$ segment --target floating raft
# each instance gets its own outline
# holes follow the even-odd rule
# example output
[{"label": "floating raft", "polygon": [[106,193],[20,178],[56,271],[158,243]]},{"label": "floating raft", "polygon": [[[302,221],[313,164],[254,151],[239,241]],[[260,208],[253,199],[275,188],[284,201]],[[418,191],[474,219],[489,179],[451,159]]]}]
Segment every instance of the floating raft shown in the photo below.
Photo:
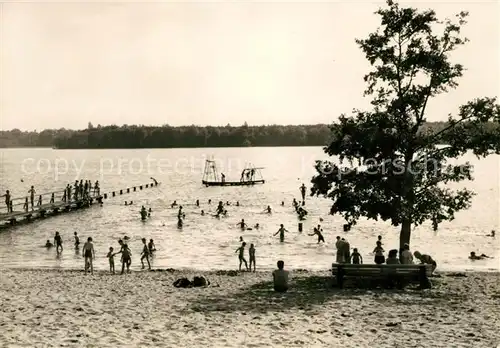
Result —
[{"label": "floating raft", "polygon": [[202,180],[202,184],[206,186],[249,186],[257,184],[264,184],[265,180],[245,181],[223,181],[225,182],[219,181],[208,181]]}]

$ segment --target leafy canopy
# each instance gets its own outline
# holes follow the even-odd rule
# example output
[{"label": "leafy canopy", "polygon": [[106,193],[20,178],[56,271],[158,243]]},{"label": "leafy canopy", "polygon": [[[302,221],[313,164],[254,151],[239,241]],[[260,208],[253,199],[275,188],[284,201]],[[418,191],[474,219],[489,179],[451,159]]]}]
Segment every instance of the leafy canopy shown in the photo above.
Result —
[{"label": "leafy canopy", "polygon": [[[469,207],[474,193],[467,189],[454,190],[444,187],[446,183],[472,179],[471,163],[447,164],[447,159],[459,157],[470,151],[480,158],[500,151],[500,134],[498,126],[500,110],[495,98],[482,98],[473,100],[458,108],[457,117],[449,116],[447,127],[438,132],[422,131],[422,125],[426,122],[425,111],[430,99],[457,87],[464,70],[463,65],[450,63],[450,53],[469,40],[461,36],[461,27],[466,24],[467,12],[460,12],[454,19],[438,20],[434,10],[419,11],[413,8],[402,8],[396,3],[389,0],[386,7],[380,9],[375,13],[380,16],[381,27],[365,39],[356,42],[373,68],[364,78],[367,84],[365,95],[371,97],[372,111],[354,110],[352,116],[341,115],[338,121],[331,126],[333,141],[323,149],[329,155],[338,157],[339,161],[317,161],[315,166],[317,173],[313,178],[312,195],[322,195],[333,199],[332,214],[341,214],[351,226],[361,217],[371,219],[389,221],[395,226],[402,225],[402,238],[409,243],[411,225],[415,226],[431,219],[435,230],[440,222],[453,219],[456,212]],[[496,122],[493,132],[486,132],[486,126]],[[438,144],[450,144],[444,148]]]}]

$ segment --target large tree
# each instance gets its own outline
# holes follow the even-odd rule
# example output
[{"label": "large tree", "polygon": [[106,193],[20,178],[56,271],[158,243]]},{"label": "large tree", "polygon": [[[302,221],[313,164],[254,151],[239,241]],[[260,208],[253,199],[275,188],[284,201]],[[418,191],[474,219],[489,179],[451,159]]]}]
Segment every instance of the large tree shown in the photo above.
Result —
[{"label": "large tree", "polygon": [[[446,187],[446,183],[472,179],[472,168],[470,164],[447,164],[449,159],[459,157],[470,151],[480,158],[500,151],[500,134],[498,126],[500,110],[495,98],[482,98],[473,100],[459,107],[456,117],[449,116],[447,127],[437,132],[427,132],[421,128],[426,120],[425,111],[431,99],[456,87],[464,69],[462,65],[450,63],[450,53],[468,41],[460,35],[461,28],[466,22],[467,12],[460,12],[455,19],[438,20],[435,11],[401,7],[396,3],[389,0],[386,6],[376,12],[381,18],[381,27],[365,39],[356,41],[373,68],[364,78],[367,83],[366,95],[372,98],[370,111],[354,110],[351,116],[342,115],[331,127],[333,141],[323,149],[328,155],[337,157],[338,161],[317,161],[315,166],[317,173],[313,178],[312,195],[322,195],[333,199],[332,214],[341,214],[352,227],[362,217],[377,220],[390,221],[393,226],[401,226],[400,247],[410,242],[411,228],[430,220],[436,230],[440,222],[453,220],[456,212],[469,207],[474,193],[467,189],[452,190]],[[492,132],[484,131],[492,126],[493,121],[496,126]],[[450,144],[444,147],[438,144]]]}]

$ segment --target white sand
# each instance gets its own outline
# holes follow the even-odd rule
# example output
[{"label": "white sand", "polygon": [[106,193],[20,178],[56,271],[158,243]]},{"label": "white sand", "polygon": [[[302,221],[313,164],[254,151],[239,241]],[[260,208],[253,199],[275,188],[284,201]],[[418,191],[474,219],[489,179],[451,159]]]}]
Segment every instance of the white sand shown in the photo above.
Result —
[{"label": "white sand", "polygon": [[500,342],[500,275],[496,273],[468,273],[466,277],[454,277],[447,275],[433,281],[436,287],[426,291],[338,290],[328,287],[328,273],[293,273],[292,291],[284,295],[271,293],[268,273],[247,273],[234,277],[203,273],[213,284],[218,283],[221,287],[178,289],[171,286],[174,280],[183,276],[191,278],[198,272],[138,272],[123,276],[100,273],[91,276],[79,271],[36,270],[0,270],[0,346],[5,347],[11,346],[48,347],[58,346],[129,347],[324,347],[496,347]]}]

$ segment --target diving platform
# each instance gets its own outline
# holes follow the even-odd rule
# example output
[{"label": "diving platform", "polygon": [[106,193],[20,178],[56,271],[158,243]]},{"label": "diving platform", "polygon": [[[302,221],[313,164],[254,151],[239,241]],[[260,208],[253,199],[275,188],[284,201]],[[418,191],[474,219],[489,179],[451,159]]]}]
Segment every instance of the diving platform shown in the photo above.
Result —
[{"label": "diving platform", "polygon": [[256,167],[251,164],[247,164],[241,173],[240,180],[238,181],[227,181],[224,173],[219,173],[214,160],[206,160],[205,164],[204,173],[202,180],[202,185],[207,187],[212,186],[252,186],[256,184],[264,184],[265,181],[260,170],[265,169],[262,167]]}]

